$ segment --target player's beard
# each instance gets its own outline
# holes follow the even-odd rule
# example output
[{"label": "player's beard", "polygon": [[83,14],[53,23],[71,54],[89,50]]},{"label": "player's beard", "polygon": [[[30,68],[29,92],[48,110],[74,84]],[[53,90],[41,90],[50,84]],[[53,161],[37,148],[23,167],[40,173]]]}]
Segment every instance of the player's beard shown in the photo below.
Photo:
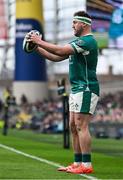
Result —
[{"label": "player's beard", "polygon": [[82,27],[78,29],[76,29],[78,30],[74,29],[74,34],[77,38],[78,37],[82,36],[82,34],[84,30],[84,28]]}]

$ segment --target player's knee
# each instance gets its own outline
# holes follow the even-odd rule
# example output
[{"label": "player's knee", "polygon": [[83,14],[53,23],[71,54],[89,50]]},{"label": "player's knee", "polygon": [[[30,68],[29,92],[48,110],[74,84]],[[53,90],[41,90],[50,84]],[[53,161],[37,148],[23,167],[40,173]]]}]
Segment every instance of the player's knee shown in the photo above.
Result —
[{"label": "player's knee", "polygon": [[82,120],[80,116],[77,116],[76,119],[75,123],[77,132],[81,131],[82,129]]},{"label": "player's knee", "polygon": [[88,122],[79,116],[76,118],[76,124],[75,122],[77,131],[83,130],[81,131],[83,131],[88,128]]},{"label": "player's knee", "polygon": [[80,123],[76,123],[76,128],[77,132],[78,132],[82,131],[82,127]]},{"label": "player's knee", "polygon": [[85,122],[81,120],[82,121],[76,121],[76,125],[75,123],[77,132],[83,131],[84,132],[88,127],[87,123],[85,123]]}]

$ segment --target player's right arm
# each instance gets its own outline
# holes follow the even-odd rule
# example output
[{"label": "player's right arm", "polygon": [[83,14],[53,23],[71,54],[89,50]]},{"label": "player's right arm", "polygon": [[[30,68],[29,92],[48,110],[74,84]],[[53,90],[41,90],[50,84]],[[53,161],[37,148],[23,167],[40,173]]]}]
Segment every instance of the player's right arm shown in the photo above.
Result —
[{"label": "player's right arm", "polygon": [[49,52],[46,50],[40,47],[37,47],[36,52],[37,52],[41,55],[45,57],[47,59],[51,61],[57,62],[62,61],[68,58],[68,56],[59,56]]}]

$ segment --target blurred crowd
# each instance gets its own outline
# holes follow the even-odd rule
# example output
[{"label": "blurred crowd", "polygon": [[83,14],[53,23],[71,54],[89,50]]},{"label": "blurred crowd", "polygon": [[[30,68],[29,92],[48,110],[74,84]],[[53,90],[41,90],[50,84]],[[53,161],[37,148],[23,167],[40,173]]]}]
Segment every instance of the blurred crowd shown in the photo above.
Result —
[{"label": "blurred crowd", "polygon": [[[63,130],[63,112],[62,101],[60,98],[56,100],[50,99],[51,100],[38,101],[35,103],[29,103],[27,97],[23,94],[21,98],[21,102],[18,106],[15,102],[15,104],[10,105],[8,113],[9,122],[9,126],[12,128],[16,128],[21,129],[27,128],[31,129],[36,130],[43,133],[61,133]],[[93,123],[100,122],[121,123],[123,123],[123,90],[122,92],[118,92],[114,94],[103,94],[100,98],[97,108],[97,110],[94,116],[92,121]],[[4,119],[4,104],[1,99],[0,102],[0,120]]]},{"label": "blurred crowd", "polygon": [[[61,133],[63,130],[63,124],[62,105],[62,101],[60,100],[55,100],[55,101],[51,99],[50,100],[38,101],[35,103],[29,103],[27,97],[24,95],[23,94],[21,98],[21,102],[19,105],[15,103],[16,104],[10,104],[8,109],[9,127],[13,128],[24,129],[26,128],[29,129],[37,130],[44,133]],[[5,118],[5,110],[4,112],[5,106],[4,104],[1,100],[0,103],[0,118],[1,120]]]},{"label": "blurred crowd", "polygon": [[97,110],[95,117],[94,116],[93,121],[98,122],[98,121],[109,122],[116,122],[123,123],[123,91],[119,91],[121,92],[117,92],[114,94],[111,93],[107,94],[103,94],[100,99],[98,103]]}]

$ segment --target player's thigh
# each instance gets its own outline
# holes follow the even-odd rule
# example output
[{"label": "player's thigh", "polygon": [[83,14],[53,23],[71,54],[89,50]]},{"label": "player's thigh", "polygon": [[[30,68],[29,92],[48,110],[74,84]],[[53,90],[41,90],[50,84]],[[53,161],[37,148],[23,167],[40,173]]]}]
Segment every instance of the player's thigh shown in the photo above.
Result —
[{"label": "player's thigh", "polygon": [[92,115],[90,114],[76,113],[74,114],[75,124],[76,126],[81,128],[82,127],[87,127],[92,119]]}]

